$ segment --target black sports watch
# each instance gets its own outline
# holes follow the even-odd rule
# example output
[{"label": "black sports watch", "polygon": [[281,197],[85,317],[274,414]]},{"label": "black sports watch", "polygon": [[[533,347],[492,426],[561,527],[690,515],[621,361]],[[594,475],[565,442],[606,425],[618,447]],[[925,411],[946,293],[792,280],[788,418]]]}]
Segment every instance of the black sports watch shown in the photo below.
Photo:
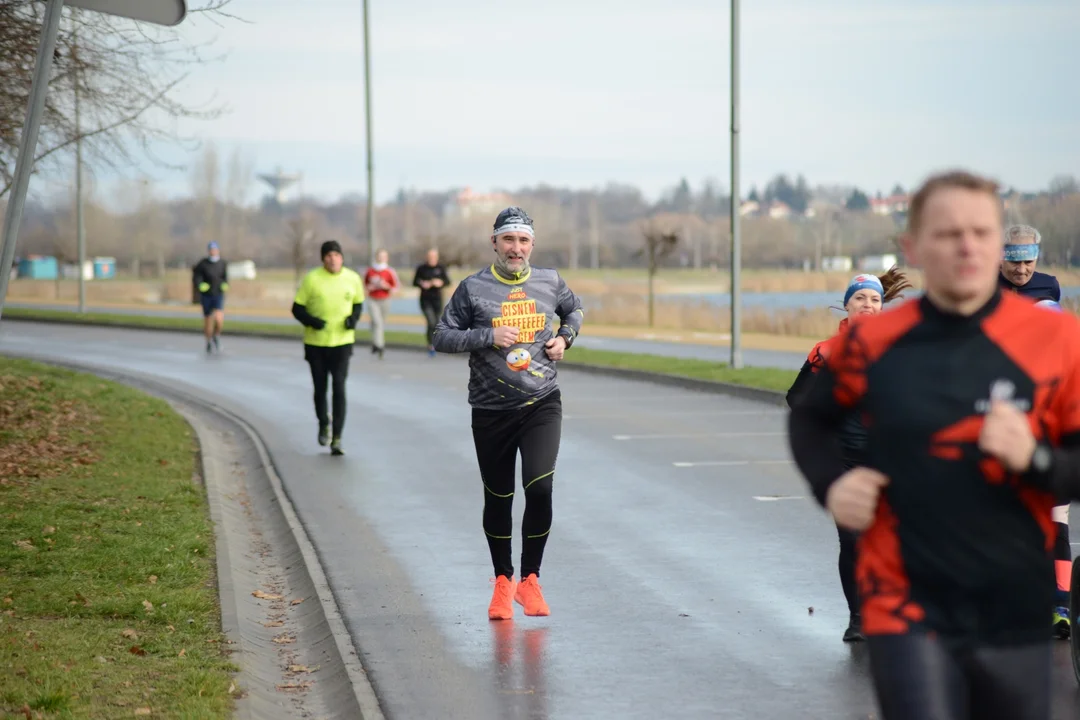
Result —
[{"label": "black sports watch", "polygon": [[1051,469],[1053,461],[1053,449],[1047,444],[1039,442],[1036,446],[1031,458],[1031,470],[1037,473],[1042,474],[1048,473]]}]

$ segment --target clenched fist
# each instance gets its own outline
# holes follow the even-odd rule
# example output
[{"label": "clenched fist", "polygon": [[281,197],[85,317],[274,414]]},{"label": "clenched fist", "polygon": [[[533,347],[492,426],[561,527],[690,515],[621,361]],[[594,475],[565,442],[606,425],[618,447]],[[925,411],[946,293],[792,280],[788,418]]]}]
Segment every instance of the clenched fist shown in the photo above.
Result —
[{"label": "clenched fist", "polygon": [[832,515],[837,525],[856,532],[864,531],[870,526],[874,518],[881,490],[889,481],[887,477],[878,471],[864,467],[856,467],[842,475],[830,486],[826,498],[826,506]]},{"label": "clenched fist", "polygon": [[566,339],[561,336],[557,336],[548,340],[545,344],[545,350],[546,354],[550,360],[555,361],[562,360],[566,349]]},{"label": "clenched fist", "polygon": [[1027,472],[1036,446],[1036,440],[1031,429],[1030,422],[1025,414],[1010,403],[997,400],[991,403],[990,411],[986,414],[978,443],[980,450],[1000,461],[1009,472],[1016,473]]},{"label": "clenched fist", "polygon": [[494,333],[494,345],[501,348],[508,348],[517,342],[519,331],[518,327],[506,326],[495,328]]}]

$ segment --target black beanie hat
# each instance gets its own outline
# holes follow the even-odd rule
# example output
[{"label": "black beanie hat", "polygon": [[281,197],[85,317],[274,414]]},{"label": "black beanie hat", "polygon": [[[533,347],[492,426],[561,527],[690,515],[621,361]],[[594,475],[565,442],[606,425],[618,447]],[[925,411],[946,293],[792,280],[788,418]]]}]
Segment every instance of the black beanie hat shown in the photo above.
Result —
[{"label": "black beanie hat", "polygon": [[321,249],[320,257],[324,258],[331,252],[336,252],[343,255],[340,244],[335,240],[327,240],[322,244]]}]

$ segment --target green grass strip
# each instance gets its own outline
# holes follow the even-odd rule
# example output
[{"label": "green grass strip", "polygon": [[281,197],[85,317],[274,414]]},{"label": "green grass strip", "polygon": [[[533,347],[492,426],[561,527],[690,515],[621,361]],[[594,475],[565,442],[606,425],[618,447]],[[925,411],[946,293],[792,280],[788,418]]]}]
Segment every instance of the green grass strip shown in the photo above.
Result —
[{"label": "green grass strip", "polygon": [[232,665],[226,655],[217,594],[213,527],[197,472],[195,439],[189,426],[167,403],[111,381],[27,361],[0,358],[0,678],[0,716],[61,718],[115,718],[145,715],[163,718],[227,718],[231,712]]}]

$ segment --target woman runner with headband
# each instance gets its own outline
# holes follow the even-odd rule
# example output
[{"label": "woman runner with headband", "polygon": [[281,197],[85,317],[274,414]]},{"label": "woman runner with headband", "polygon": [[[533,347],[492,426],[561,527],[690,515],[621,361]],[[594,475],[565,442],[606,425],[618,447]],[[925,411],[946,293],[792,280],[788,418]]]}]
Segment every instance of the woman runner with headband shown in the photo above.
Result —
[{"label": "woman runner with headband", "polygon": [[[542,557],[552,522],[552,484],[561,436],[562,405],[556,366],[580,332],[583,316],[581,303],[556,270],[529,267],[534,240],[533,222],[521,208],[510,207],[498,214],[491,237],[495,259],[491,266],[466,278],[455,290],[436,327],[432,343],[438,353],[470,353],[469,403],[472,407],[472,430],[484,494],[483,525],[495,574],[495,587],[489,609],[489,620],[513,619],[513,600],[522,605],[526,616],[550,615],[538,581]],[[520,451],[525,504],[519,585],[515,580],[511,549],[516,460]]]},{"label": "woman runner with headband", "polygon": [[[813,375],[821,369],[840,335],[851,322],[856,322],[859,318],[878,314],[889,301],[902,297],[901,291],[912,287],[902,272],[894,267],[880,277],[869,274],[861,274],[853,277],[845,293],[843,307],[849,316],[841,320],[836,334],[814,346],[787,395],[789,408],[805,392]],[[849,624],[843,635],[843,642],[863,641],[855,572],[857,534],[837,525],[840,547],[838,566],[842,587],[849,610]],[[862,461],[867,436],[867,432],[857,414],[851,414],[845,422],[841,436],[846,469],[857,467]]]}]

